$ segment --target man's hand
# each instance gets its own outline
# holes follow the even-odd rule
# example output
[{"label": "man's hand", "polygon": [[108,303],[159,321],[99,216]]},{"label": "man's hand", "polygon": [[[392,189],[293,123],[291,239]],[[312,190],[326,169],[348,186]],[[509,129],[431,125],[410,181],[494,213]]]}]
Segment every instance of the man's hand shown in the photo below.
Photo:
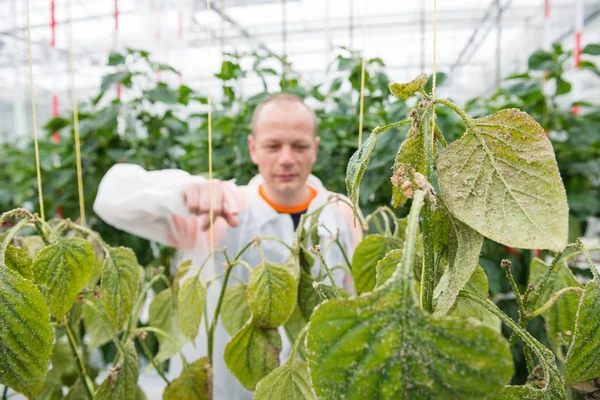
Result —
[{"label": "man's hand", "polygon": [[213,220],[219,217],[223,217],[230,226],[235,227],[238,225],[237,214],[238,214],[237,203],[233,191],[228,183],[214,178],[213,180],[204,182],[198,182],[187,185],[183,190],[183,196],[188,210],[192,213],[200,216],[200,224],[201,230],[205,231],[209,229],[210,225],[209,215],[211,192],[212,194],[212,200]]}]

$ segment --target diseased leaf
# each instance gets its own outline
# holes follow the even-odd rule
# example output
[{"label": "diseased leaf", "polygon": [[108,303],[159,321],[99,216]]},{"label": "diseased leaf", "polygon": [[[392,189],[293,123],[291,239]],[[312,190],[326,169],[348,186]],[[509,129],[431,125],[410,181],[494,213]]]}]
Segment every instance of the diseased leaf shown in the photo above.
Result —
[{"label": "diseased leaf", "polygon": [[402,249],[396,249],[388,252],[383,259],[379,260],[376,265],[376,287],[381,286],[386,283],[393,274],[402,260]]},{"label": "diseased leaf", "polygon": [[93,249],[90,243],[83,239],[74,237],[72,238],[60,238],[53,244],[46,247],[39,252],[33,263],[33,267],[36,283],[45,289],[45,294],[51,314],[55,319],[60,320],[70,309],[91,274],[95,259]]},{"label": "diseased leaf", "polygon": [[360,146],[360,147],[351,157],[348,163],[346,174],[346,186],[349,198],[354,206],[358,208],[360,184],[369,162],[371,154],[375,146],[379,133],[374,131],[370,135]]},{"label": "diseased leaf", "polygon": [[480,253],[483,242],[483,236],[465,224],[456,219],[442,207],[437,208],[443,215],[444,224],[445,229],[441,232],[443,239],[447,244],[444,249],[437,249],[445,255],[448,263],[446,269],[434,291],[434,298],[438,300],[433,313],[436,316],[445,315],[453,305],[459,293],[467,283],[476,269],[478,265]]},{"label": "diseased leaf", "polygon": [[158,333],[159,351],[154,358],[159,362],[162,362],[167,360],[178,352],[183,344],[187,341],[185,337],[179,328],[180,324],[176,298],[173,294],[173,290],[169,288],[158,293],[151,303],[149,309],[149,325],[161,329],[171,336],[170,338]]},{"label": "diseased leaf", "polygon": [[101,288],[102,298],[107,312],[117,331],[121,329],[129,317],[132,311],[134,303],[137,297],[139,288],[138,284],[139,272],[137,259],[134,252],[130,248],[120,247],[115,248],[110,248],[109,254],[105,258],[102,269],[102,283]]},{"label": "diseased leaf", "polygon": [[[321,299],[312,284],[316,281],[310,274],[302,271],[300,275],[300,279],[298,285],[298,306],[304,319],[308,321],[313,311],[323,300]],[[320,287],[327,298],[335,298],[335,293],[331,285],[321,283]],[[347,297],[347,293],[343,288],[338,288],[340,293],[343,297]]]},{"label": "diseased leaf", "polygon": [[494,400],[543,400],[545,395],[543,391],[539,389],[533,387],[529,385],[523,385],[521,386],[509,386]]},{"label": "diseased leaf", "polygon": [[204,283],[195,277],[189,277],[183,281],[177,295],[179,313],[180,315],[179,321],[181,330],[186,337],[193,341],[197,336],[201,321],[205,308],[206,295],[207,289]]},{"label": "diseased leaf", "polygon": [[354,298],[328,301],[315,310],[310,322],[307,341],[310,372],[316,395],[321,399],[473,399],[492,399],[501,392],[512,376],[513,367],[509,345],[506,339],[486,327],[474,325],[468,321],[446,316],[435,318],[421,310],[412,295],[412,271],[419,214],[424,202],[424,192],[417,191],[412,205],[403,252],[402,268],[398,269],[385,286],[373,292]]},{"label": "diseased leaf", "polygon": [[117,365],[108,376],[101,384],[94,395],[94,400],[132,399],[136,399],[137,386],[137,382],[139,374],[137,353],[133,342],[129,342],[124,347],[124,353]]},{"label": "diseased leaf", "polygon": [[310,377],[307,363],[303,360],[297,359],[291,360],[273,371],[259,382],[256,387],[255,400],[278,400],[282,399],[295,400],[316,400],[316,397],[312,389],[310,381]]},{"label": "diseased leaf", "polygon": [[[424,134],[422,129],[419,129],[417,124],[413,123],[405,139],[400,147],[396,156],[393,168],[392,185],[392,203],[395,208],[402,206],[408,199],[407,194],[412,195],[412,189],[403,187],[408,181],[411,185],[414,181],[414,173],[417,172],[424,174],[425,170]],[[429,119],[425,117],[432,114],[425,112],[422,123],[426,124]]]},{"label": "diseased leaf", "polygon": [[567,354],[565,369],[565,380],[567,385],[576,388],[577,385],[600,377],[600,285],[597,278],[587,283],[578,308],[574,333],[571,346]]},{"label": "diseased leaf", "polygon": [[427,74],[422,73],[413,80],[407,83],[390,83],[389,87],[390,91],[394,96],[402,99],[406,99],[410,97],[416,93],[424,88],[427,81]]},{"label": "diseased leaf", "polygon": [[279,364],[279,356],[282,346],[281,338],[276,328],[266,329],[262,328],[252,321],[249,321],[231,340],[226,346],[224,354],[225,362],[227,366],[240,382],[245,387],[249,390],[253,391],[258,382],[276,368]]},{"label": "diseased leaf", "polygon": [[[478,303],[472,302],[466,299],[458,297],[448,314],[455,317],[470,318],[471,320],[488,327],[501,334],[501,322],[499,318],[492,314]],[[478,265],[471,277],[462,290],[474,293],[487,298],[489,294],[488,279],[482,267]]]},{"label": "diseased leaf", "polygon": [[[573,293],[565,293],[559,299],[550,309],[542,314],[546,324],[547,334],[551,347],[560,359],[564,361],[564,354],[560,345],[564,341],[568,342],[575,328],[576,315],[580,300],[579,294]],[[566,287],[582,287],[566,264],[559,261],[554,267],[553,271],[549,276],[533,308],[536,309],[540,307],[553,297],[556,292]],[[536,258],[531,262],[530,269],[530,278],[529,283],[537,287],[549,265]]]},{"label": "diseased leaf", "polygon": [[354,252],[352,260],[352,273],[357,294],[371,291],[375,288],[376,282],[376,266],[378,262],[384,258],[386,254],[392,250],[401,248],[403,243],[400,239],[392,237],[388,237],[381,235],[373,234],[366,237],[360,242]]},{"label": "diseased leaf", "polygon": [[203,357],[188,365],[184,364],[183,370],[180,376],[169,384],[166,388],[163,394],[163,400],[211,400],[209,382],[210,377],[207,372],[211,369],[210,364],[206,357]]},{"label": "diseased leaf", "polygon": [[297,291],[297,283],[289,269],[278,263],[264,262],[251,272],[248,283],[247,294],[248,303],[255,323],[264,328],[274,328],[283,325],[290,316],[294,309],[296,303]]},{"label": "diseased leaf", "polygon": [[[111,334],[107,329],[100,316],[85,302],[83,306],[84,318],[84,323],[87,336],[89,340],[88,346],[93,349],[99,347],[108,342],[112,339]],[[91,296],[89,296],[87,300],[95,305],[97,308],[106,313],[103,302]]]},{"label": "diseased leaf", "polygon": [[44,298],[32,282],[24,278],[16,272],[0,263],[0,327],[0,384],[8,386],[17,391],[23,393],[28,397],[34,397],[42,390],[51,356],[53,345],[54,334],[49,322],[49,311]]},{"label": "diseased leaf", "polygon": [[27,279],[32,280],[34,276],[32,266],[32,261],[28,254],[27,250],[19,248],[11,244],[9,244],[6,251],[6,257],[5,262],[7,267],[17,272]]},{"label": "diseased leaf", "polygon": [[230,336],[234,336],[251,318],[251,312],[246,299],[247,286],[242,284],[237,285],[228,285],[224,297],[221,311],[221,315],[223,326]]},{"label": "diseased leaf", "polygon": [[439,174],[438,181],[442,198],[449,211],[458,219],[488,238],[508,246],[530,249],[548,249],[559,252],[566,248],[568,232],[568,209],[565,190],[561,180],[552,146],[540,125],[528,115],[516,109],[504,109],[490,116],[473,120],[473,127],[460,139],[447,146],[440,155],[437,162]]}]

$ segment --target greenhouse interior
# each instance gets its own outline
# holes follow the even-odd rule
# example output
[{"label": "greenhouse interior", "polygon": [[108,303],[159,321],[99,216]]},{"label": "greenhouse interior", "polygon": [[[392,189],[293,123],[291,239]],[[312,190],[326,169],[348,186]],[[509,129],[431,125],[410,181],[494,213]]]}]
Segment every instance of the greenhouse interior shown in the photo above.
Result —
[{"label": "greenhouse interior", "polygon": [[596,0],[145,0],[0,0],[0,187],[0,390],[4,399],[213,399],[217,400],[408,399],[549,399],[600,400],[600,1]]}]

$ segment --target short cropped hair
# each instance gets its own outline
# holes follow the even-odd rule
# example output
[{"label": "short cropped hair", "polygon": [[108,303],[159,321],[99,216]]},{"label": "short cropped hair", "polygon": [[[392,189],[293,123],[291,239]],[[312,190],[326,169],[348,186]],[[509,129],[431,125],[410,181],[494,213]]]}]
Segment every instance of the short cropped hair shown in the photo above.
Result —
[{"label": "short cropped hair", "polygon": [[252,134],[255,134],[259,117],[263,109],[266,105],[270,103],[274,103],[279,105],[288,104],[298,104],[303,106],[308,111],[312,117],[315,137],[317,134],[317,118],[315,112],[311,108],[307,106],[301,98],[295,95],[287,93],[280,93],[274,95],[270,97],[259,105],[255,110],[252,117],[251,126]]}]

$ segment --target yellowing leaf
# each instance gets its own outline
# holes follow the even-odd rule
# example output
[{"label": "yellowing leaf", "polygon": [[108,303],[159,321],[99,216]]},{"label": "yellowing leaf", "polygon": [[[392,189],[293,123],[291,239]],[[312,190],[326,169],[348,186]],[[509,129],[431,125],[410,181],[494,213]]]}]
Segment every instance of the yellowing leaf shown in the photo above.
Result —
[{"label": "yellowing leaf", "polygon": [[139,374],[137,353],[133,342],[129,342],[124,347],[124,353],[117,365],[110,371],[108,376],[101,384],[94,395],[94,400],[134,399],[136,398],[137,386],[137,382]]},{"label": "yellowing leaf", "polygon": [[60,320],[70,309],[91,274],[95,261],[93,249],[90,243],[80,238],[61,238],[53,244],[46,247],[39,252],[33,263],[33,267],[36,283],[45,289],[45,294],[51,314],[55,319]]},{"label": "yellowing leaf", "polygon": [[163,394],[163,400],[212,400],[210,393],[210,375],[207,373],[211,367],[209,361],[205,356],[188,365],[184,365],[181,375],[167,386]]},{"label": "yellowing leaf", "polygon": [[241,284],[237,285],[228,285],[224,297],[221,311],[221,315],[223,326],[230,336],[234,336],[251,318],[251,312],[246,299],[246,293],[247,289],[246,285]]},{"label": "yellowing leaf", "polygon": [[296,280],[289,269],[280,264],[276,263],[265,262],[253,269],[250,275],[248,284],[247,293],[248,304],[252,313],[253,319],[259,326],[267,328],[274,328],[283,325],[293,312],[296,303],[297,291],[297,284]]},{"label": "yellowing leaf", "polygon": [[577,385],[600,377],[600,285],[597,278],[587,283],[579,305],[572,344],[568,351],[565,368],[565,379],[567,384],[573,387]]},{"label": "yellowing leaf", "polygon": [[52,351],[54,335],[49,322],[49,311],[44,298],[32,282],[26,279],[16,272],[0,263],[0,384],[6,385],[19,392],[23,393],[28,397],[35,397],[43,388]]},{"label": "yellowing leaf", "polygon": [[567,244],[568,230],[568,209],[565,190],[561,180],[552,146],[540,125],[528,115],[516,109],[506,109],[487,117],[473,120],[473,129],[443,150],[437,161],[438,179],[442,199],[449,210],[455,217],[486,237],[505,245],[520,248],[562,251]]},{"label": "yellowing leaf", "polygon": [[200,324],[205,307],[206,295],[207,288],[204,283],[195,277],[191,277],[184,280],[178,292],[178,300],[180,319],[180,326],[183,333],[186,337],[193,341],[198,334]]},{"label": "yellowing leaf", "polygon": [[422,73],[413,80],[407,83],[390,83],[389,87],[390,91],[394,96],[402,99],[406,99],[410,97],[416,93],[424,88],[427,81],[427,74]]},{"label": "yellowing leaf", "polygon": [[[445,315],[453,305],[459,293],[467,283],[478,266],[480,253],[483,242],[483,236],[445,211],[440,211],[443,213],[444,225],[448,228],[443,233],[447,242],[446,248],[443,251],[448,262],[446,269],[434,291],[434,297],[438,300],[433,315]],[[439,207],[438,210],[444,210]]]},{"label": "yellowing leaf", "polygon": [[279,356],[282,346],[281,338],[276,329],[265,329],[250,321],[236,334],[226,346],[224,354],[225,362],[227,366],[240,382],[245,387],[249,390],[253,391],[258,382],[276,368],[279,364]]},{"label": "yellowing leaf", "polygon": [[376,284],[376,266],[378,262],[384,258],[386,254],[392,250],[401,248],[403,243],[400,239],[393,237],[389,237],[373,234],[366,237],[360,242],[354,252],[352,260],[352,274],[354,281],[357,294],[368,292],[374,289]]},{"label": "yellowing leaf", "polygon": [[297,359],[291,360],[290,360],[270,373],[257,384],[254,400],[279,400],[283,399],[292,400],[317,400],[311,386],[309,373],[307,363],[303,360]]},{"label": "yellowing leaf", "polygon": [[139,289],[139,272],[137,259],[133,250],[123,247],[110,248],[109,254],[105,258],[102,269],[102,298],[107,312],[113,324],[117,331],[121,329],[131,314]]},{"label": "yellowing leaf", "polygon": [[149,325],[160,329],[170,335],[170,338],[157,333],[159,344],[159,351],[154,358],[159,362],[165,361],[177,353],[185,342],[187,341],[180,329],[179,316],[177,302],[172,289],[167,288],[156,295],[150,304],[149,313]]}]

